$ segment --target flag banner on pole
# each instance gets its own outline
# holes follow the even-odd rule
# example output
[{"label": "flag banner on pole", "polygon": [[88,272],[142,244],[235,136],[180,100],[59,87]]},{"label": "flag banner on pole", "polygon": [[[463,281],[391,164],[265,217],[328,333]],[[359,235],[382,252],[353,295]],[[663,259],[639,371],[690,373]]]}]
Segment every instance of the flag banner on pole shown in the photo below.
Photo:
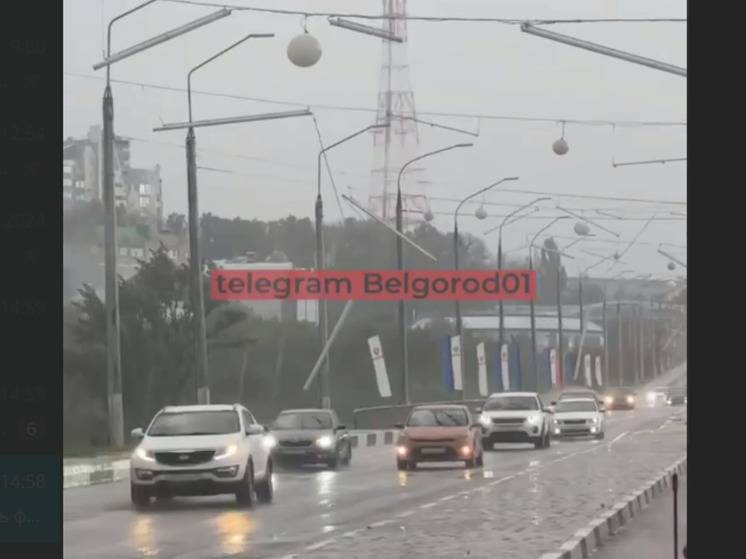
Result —
[{"label": "flag banner on pole", "polygon": [[379,393],[382,398],[388,398],[392,396],[391,390],[387,373],[383,350],[379,336],[376,335],[368,339],[368,343],[374,368]]},{"label": "flag banner on pole", "polygon": [[558,365],[557,360],[557,352],[555,348],[550,348],[549,353],[550,379],[550,385],[555,386],[559,385]]},{"label": "flag banner on pole", "polygon": [[602,371],[601,366],[601,357],[596,355],[595,360],[595,368],[597,384],[599,387],[603,385]]},{"label": "flag banner on pole", "polygon": [[445,337],[440,341],[441,357],[441,365],[442,363],[441,372],[442,384],[445,390],[452,391],[454,390],[453,375],[451,359],[450,342],[450,337]]},{"label": "flag banner on pole", "polygon": [[510,351],[509,344],[503,344],[500,352],[501,374],[501,385],[502,391],[508,391],[511,389],[510,380]]},{"label": "flag banner on pole", "polygon": [[488,396],[487,375],[487,368],[484,342],[480,342],[476,347],[478,367],[478,382],[479,394],[482,396]]},{"label": "flag banner on pole", "polygon": [[511,390],[516,391],[520,391],[522,387],[522,377],[521,356],[520,345],[517,343],[510,348],[509,355],[511,363],[510,365],[510,369],[512,373],[510,381],[512,381]]},{"label": "flag banner on pole", "polygon": [[453,384],[454,390],[462,390],[461,350],[461,342],[459,336],[453,336],[451,339],[451,358],[453,377]]},{"label": "flag banner on pole", "polygon": [[588,353],[586,353],[583,358],[583,362],[585,374],[586,385],[592,388],[593,384],[592,380],[591,361],[591,355]]}]

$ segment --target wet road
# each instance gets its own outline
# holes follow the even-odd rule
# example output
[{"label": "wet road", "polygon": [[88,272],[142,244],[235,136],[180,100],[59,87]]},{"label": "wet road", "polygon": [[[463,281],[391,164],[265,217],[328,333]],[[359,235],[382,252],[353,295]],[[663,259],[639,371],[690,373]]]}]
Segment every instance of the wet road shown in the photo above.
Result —
[{"label": "wet road", "polygon": [[[505,557],[536,557],[553,549],[592,518],[600,506],[636,488],[642,481],[686,453],[685,425],[669,418],[682,414],[682,408],[659,408],[609,413],[606,441],[583,440],[554,442],[549,449],[537,450],[529,445],[500,445],[485,455],[485,468],[468,470],[458,466],[423,466],[414,472],[397,472],[393,446],[356,450],[351,467],[333,471],[312,468],[276,473],[275,503],[246,510],[238,507],[232,496],[176,499],[155,505],[146,512],[135,512],[130,507],[128,481],[64,490],[64,557],[69,558],[157,558],[202,559],[232,556],[255,559],[303,558],[463,556],[467,546],[471,557],[482,557],[499,531],[504,529]],[[513,541],[513,533],[527,527],[527,532]]]}]

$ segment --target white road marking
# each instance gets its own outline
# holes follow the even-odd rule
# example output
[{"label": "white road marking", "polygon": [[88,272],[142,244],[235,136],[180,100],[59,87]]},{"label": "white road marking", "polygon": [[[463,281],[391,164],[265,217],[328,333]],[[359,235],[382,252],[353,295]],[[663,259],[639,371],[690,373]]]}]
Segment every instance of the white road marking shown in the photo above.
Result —
[{"label": "white road marking", "polygon": [[396,518],[402,518],[410,516],[414,513],[414,510],[408,510],[410,511],[405,511],[396,515]]},{"label": "white road marking", "polygon": [[331,539],[324,540],[308,546],[306,546],[306,550],[310,551],[314,551],[318,549],[320,549],[332,543],[337,539],[335,538],[329,538]]},{"label": "white road marking", "polygon": [[388,519],[369,524],[370,528],[377,528],[389,524],[393,521],[389,519]]}]

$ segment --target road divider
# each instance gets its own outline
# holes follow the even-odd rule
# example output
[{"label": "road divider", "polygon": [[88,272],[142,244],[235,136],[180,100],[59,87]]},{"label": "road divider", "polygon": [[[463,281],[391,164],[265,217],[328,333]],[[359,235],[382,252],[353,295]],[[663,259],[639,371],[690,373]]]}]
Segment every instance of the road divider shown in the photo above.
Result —
[{"label": "road divider", "polygon": [[609,510],[592,521],[582,529],[576,532],[573,537],[561,545],[558,551],[544,554],[538,559],[587,559],[622,527],[628,523],[654,499],[671,488],[671,480],[674,473],[682,474],[686,471],[687,457],[684,456],[669,467],[659,476],[647,482],[639,489],[618,502]]},{"label": "road divider", "polygon": [[[120,481],[129,479],[129,459],[115,459],[107,460],[101,457],[92,457],[89,462],[82,459],[75,464],[63,466],[63,488],[66,489]],[[395,443],[397,430],[355,430],[349,432],[352,447],[358,449],[391,445]]]}]

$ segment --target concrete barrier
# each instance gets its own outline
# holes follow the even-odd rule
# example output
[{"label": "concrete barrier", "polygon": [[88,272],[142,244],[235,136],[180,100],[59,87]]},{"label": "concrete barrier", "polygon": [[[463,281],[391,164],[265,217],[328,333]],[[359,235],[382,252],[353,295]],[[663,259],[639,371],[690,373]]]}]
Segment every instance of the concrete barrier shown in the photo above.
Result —
[{"label": "concrete barrier", "polygon": [[[77,460],[75,464],[63,466],[63,489],[120,481],[129,479],[129,459],[106,459],[106,457],[93,457],[86,463],[85,459]],[[369,431],[350,431],[350,437],[353,448],[362,448],[377,447],[395,444],[397,431],[393,430],[385,431],[371,430]]]}]

